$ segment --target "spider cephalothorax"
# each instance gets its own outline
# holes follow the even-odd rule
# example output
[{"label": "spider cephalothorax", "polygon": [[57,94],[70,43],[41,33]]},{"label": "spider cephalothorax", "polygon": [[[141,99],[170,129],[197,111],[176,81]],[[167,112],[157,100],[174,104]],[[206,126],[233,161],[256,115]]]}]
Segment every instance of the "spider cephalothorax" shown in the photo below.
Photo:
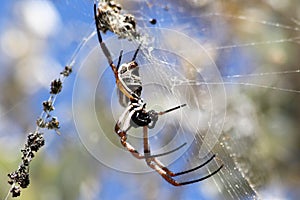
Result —
[{"label": "spider cephalothorax", "polygon": [[[102,39],[100,31],[102,26],[99,17],[102,14],[97,15],[96,5],[94,5],[94,13],[96,24],[96,30],[101,49],[106,57],[115,77],[118,90],[120,104],[126,108],[119,118],[115,126],[115,131],[120,138],[121,144],[135,157],[139,159],[145,159],[147,165],[153,169],[172,185],[177,186],[185,185],[205,180],[220,171],[223,165],[211,173],[198,179],[183,182],[179,182],[173,178],[173,177],[182,175],[196,170],[204,166],[214,159],[215,155],[212,155],[207,161],[200,165],[191,169],[182,172],[174,173],[161,163],[156,157],[167,155],[183,147],[186,143],[170,151],[160,154],[155,155],[151,154],[148,136],[148,129],[155,127],[158,117],[165,114],[186,106],[186,103],[161,112],[157,112],[154,110],[147,111],[146,104],[141,97],[142,88],[142,84],[139,72],[139,67],[136,61],[136,58],[141,45],[136,50],[131,61],[120,65],[123,52],[121,49],[117,65],[113,64],[112,58],[108,49]],[[144,140],[144,155],[140,154],[127,140],[127,131],[132,127],[143,127]]]}]

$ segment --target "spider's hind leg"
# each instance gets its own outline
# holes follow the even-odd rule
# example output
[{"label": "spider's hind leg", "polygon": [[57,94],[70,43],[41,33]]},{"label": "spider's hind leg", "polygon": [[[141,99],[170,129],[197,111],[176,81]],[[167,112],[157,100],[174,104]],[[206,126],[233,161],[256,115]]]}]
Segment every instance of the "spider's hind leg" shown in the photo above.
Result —
[{"label": "spider's hind leg", "polygon": [[223,168],[223,164],[217,169],[211,173],[203,177],[189,181],[179,182],[173,178],[171,177],[182,175],[196,170],[202,167],[210,161],[214,156],[210,159],[210,160],[199,166],[189,170],[177,173],[175,173],[171,171],[161,163],[158,159],[154,158],[146,158],[146,161],[147,165],[153,169],[161,175],[166,181],[175,186],[179,186],[186,185],[202,181],[211,177],[217,173]]},{"label": "spider's hind leg", "polygon": [[151,155],[150,147],[149,143],[148,134],[148,127],[144,126],[143,128],[144,136],[144,148],[145,160],[148,166],[153,169],[163,177],[166,181],[175,186],[180,186],[194,183],[199,182],[208,178],[219,172],[222,168],[223,164],[216,170],[209,174],[203,177],[189,181],[181,182],[176,181],[173,177],[178,176],[189,173],[196,170],[201,168],[206,165],[215,158],[215,154],[210,157],[207,161],[202,164],[198,166],[188,170],[175,173],[170,170],[165,166],[156,158],[154,158],[158,156],[155,156]]},{"label": "spider's hind leg", "polygon": [[174,173],[167,168],[168,167],[162,166],[161,166],[163,170],[165,170],[169,175],[173,177],[178,176],[192,172],[201,168],[208,164],[208,163],[214,159],[216,155],[214,153],[207,161],[203,163],[198,166],[188,170],[175,173]]}]

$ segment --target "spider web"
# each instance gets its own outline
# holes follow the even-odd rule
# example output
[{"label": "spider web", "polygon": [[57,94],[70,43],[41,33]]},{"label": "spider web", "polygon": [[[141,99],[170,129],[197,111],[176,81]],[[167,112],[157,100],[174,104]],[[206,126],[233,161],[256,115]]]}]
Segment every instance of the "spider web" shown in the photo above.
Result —
[{"label": "spider web", "polygon": [[[273,190],[278,190],[276,197],[286,198],[287,186],[275,184],[279,180],[288,184],[290,180],[280,179],[273,174],[286,175],[276,168],[280,164],[285,168],[289,167],[291,160],[296,159],[293,163],[299,163],[298,158],[290,155],[289,145],[298,145],[292,141],[297,132],[299,115],[298,99],[299,95],[299,62],[295,52],[299,52],[299,17],[283,13],[284,6],[296,6],[296,2],[290,1],[284,4],[276,5],[271,1],[261,1],[259,5],[233,3],[228,1],[172,1],[138,0],[134,1],[118,1],[123,5],[124,11],[133,14],[138,22],[138,30],[145,36],[142,50],[137,59],[143,84],[143,97],[149,109],[163,110],[186,102],[188,106],[160,118],[155,128],[149,131],[152,153],[156,154],[170,150],[186,142],[188,145],[171,155],[159,158],[174,171],[192,168],[206,161],[214,152],[218,157],[204,168],[180,179],[184,181],[194,179],[213,171],[223,162],[224,167],[220,172],[211,178],[200,183],[176,190],[163,183],[160,177],[153,173],[146,177],[157,189],[154,198],[163,197],[171,199],[177,197],[191,199],[201,197],[208,199],[258,199],[255,188],[264,199],[271,198]],[[55,5],[67,4],[67,8],[59,13],[73,13],[70,17],[81,17],[86,23],[77,22],[71,31],[79,44],[68,64],[74,64],[76,76],[73,93],[73,109],[76,126],[81,141],[90,153],[104,165],[122,172],[142,173],[150,171],[143,161],[136,160],[120,146],[118,137],[113,132],[114,124],[124,109],[118,102],[113,75],[100,49],[95,35],[92,9],[93,1],[54,1]],[[115,35],[108,33],[104,37],[116,63],[120,49],[124,50],[123,62],[130,60],[140,41],[119,40]],[[142,133],[140,129],[132,129],[128,132],[129,141],[142,152]],[[125,185],[139,185],[144,179],[137,175],[135,180],[121,181],[127,176],[123,173],[117,180]],[[102,174],[98,181],[106,185],[109,178]],[[127,197],[134,196],[131,191],[137,188],[128,186]],[[150,198],[145,196],[147,189],[143,188],[140,192],[145,199]],[[150,19],[157,19],[157,24],[151,24]],[[82,196],[87,197],[91,191],[87,190]],[[286,174],[292,176],[293,168],[287,168],[292,172]],[[160,191],[160,186],[169,190]]]},{"label": "spider web", "polygon": [[[260,12],[257,7],[234,14],[225,10],[230,3],[219,2],[209,3],[200,3],[165,1],[120,1],[127,11],[135,16],[138,22],[139,29],[146,38],[143,43],[142,56],[138,56],[138,61],[143,84],[143,96],[149,108],[162,109],[183,103],[187,103],[188,107],[162,118],[155,129],[150,131],[150,142],[155,153],[168,150],[180,145],[183,137],[190,146],[177,155],[160,159],[175,169],[191,168],[204,161],[212,152],[217,154],[218,159],[212,162],[206,169],[206,173],[214,171],[219,164],[224,163],[225,168],[212,178],[220,194],[212,192],[211,196],[228,199],[255,199],[259,198],[254,188],[260,186],[268,176],[262,174],[267,167],[258,167],[251,162],[258,162],[265,157],[259,157],[255,151],[251,150],[251,146],[255,145],[264,127],[259,123],[260,119],[258,114],[261,104],[254,102],[248,93],[254,97],[271,93],[274,97],[279,95],[296,96],[300,92],[297,88],[297,84],[291,84],[300,71],[298,66],[288,61],[290,56],[281,51],[283,44],[292,48],[297,48],[299,41],[299,22],[294,18],[290,18],[289,22],[280,22],[263,19],[268,17]],[[104,118],[111,118],[116,121],[124,109],[118,103],[115,88],[111,88],[113,82],[107,77],[111,76],[110,68],[106,68],[95,73],[101,77],[93,88],[93,92],[97,93],[94,101],[102,102],[94,107],[102,114],[95,114],[101,127],[108,122]],[[113,36],[105,40],[116,62],[120,50],[124,49],[123,61],[129,60],[140,42],[119,41]],[[107,65],[104,56],[99,58],[100,51],[93,48],[97,42],[94,37],[88,54],[81,66]],[[121,171],[134,172],[144,172],[148,169],[134,161],[124,151],[122,155],[136,164],[123,165]],[[142,137],[141,130],[129,130],[130,140],[142,152],[141,142]],[[105,134],[106,139],[110,140],[112,144],[118,147],[118,141],[110,136]],[[203,191],[207,190],[212,185],[202,182]],[[76,84],[86,88],[87,79]],[[109,109],[101,108],[103,102],[109,102]],[[251,18],[251,14],[256,12],[260,14],[260,18]],[[188,179],[196,178],[200,174],[194,173]],[[150,23],[151,19],[157,19],[155,26]],[[111,148],[101,143],[103,147],[100,151]],[[80,70],[80,74],[91,73],[91,67],[85,73]],[[113,165],[117,165],[116,161],[107,161]],[[112,113],[108,116],[102,117],[103,113]],[[92,153],[100,145],[96,143]],[[290,35],[281,34],[284,30]],[[109,133],[109,128],[102,130]],[[107,150],[106,155],[112,153]],[[201,173],[206,174],[204,169]],[[278,14],[274,11],[274,16]]]}]

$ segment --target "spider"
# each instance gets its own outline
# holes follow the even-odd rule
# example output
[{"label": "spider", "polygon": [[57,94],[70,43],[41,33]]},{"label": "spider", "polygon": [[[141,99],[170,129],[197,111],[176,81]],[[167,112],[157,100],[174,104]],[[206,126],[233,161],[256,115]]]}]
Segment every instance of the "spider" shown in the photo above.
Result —
[{"label": "spider", "polygon": [[[195,183],[207,179],[220,171],[223,166],[223,164],[217,169],[211,173],[198,179],[183,182],[179,182],[172,177],[174,177],[189,173],[203,167],[204,166],[214,159],[215,155],[214,153],[207,161],[200,165],[191,169],[185,171],[174,173],[161,163],[157,158],[158,157],[166,155],[178,150],[183,147],[186,143],[170,151],[155,155],[151,154],[148,136],[148,129],[154,127],[159,117],[165,114],[186,106],[186,103],[161,112],[158,112],[154,110],[146,111],[146,104],[141,97],[142,87],[141,79],[138,72],[139,67],[136,61],[137,56],[141,46],[141,43],[135,52],[131,61],[126,63],[121,64],[123,51],[121,49],[117,65],[113,64],[112,58],[108,49],[102,39],[99,27],[101,27],[100,25],[99,16],[101,19],[101,13],[97,13],[96,4],[94,4],[94,15],[96,23],[96,30],[100,46],[114,74],[117,86],[119,90],[119,94],[122,94],[128,102],[127,106],[119,118],[115,126],[115,131],[120,138],[121,143],[136,159],[144,159],[149,167],[153,169],[169,183],[175,186],[180,186]],[[143,127],[144,155],[138,152],[127,140],[127,131],[132,127]]]}]

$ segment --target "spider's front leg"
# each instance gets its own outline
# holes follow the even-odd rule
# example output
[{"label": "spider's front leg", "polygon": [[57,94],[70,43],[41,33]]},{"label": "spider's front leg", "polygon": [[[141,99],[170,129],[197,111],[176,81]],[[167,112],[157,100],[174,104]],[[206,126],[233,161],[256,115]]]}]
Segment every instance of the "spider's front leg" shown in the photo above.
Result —
[{"label": "spider's front leg", "polygon": [[161,116],[165,114],[173,111],[186,106],[186,104],[183,104],[178,106],[165,110],[166,111],[157,112],[154,110],[150,110],[148,113],[150,117],[151,121],[151,122],[152,123],[148,124],[148,128],[152,129],[153,128],[154,128],[158,119],[158,116]]}]

